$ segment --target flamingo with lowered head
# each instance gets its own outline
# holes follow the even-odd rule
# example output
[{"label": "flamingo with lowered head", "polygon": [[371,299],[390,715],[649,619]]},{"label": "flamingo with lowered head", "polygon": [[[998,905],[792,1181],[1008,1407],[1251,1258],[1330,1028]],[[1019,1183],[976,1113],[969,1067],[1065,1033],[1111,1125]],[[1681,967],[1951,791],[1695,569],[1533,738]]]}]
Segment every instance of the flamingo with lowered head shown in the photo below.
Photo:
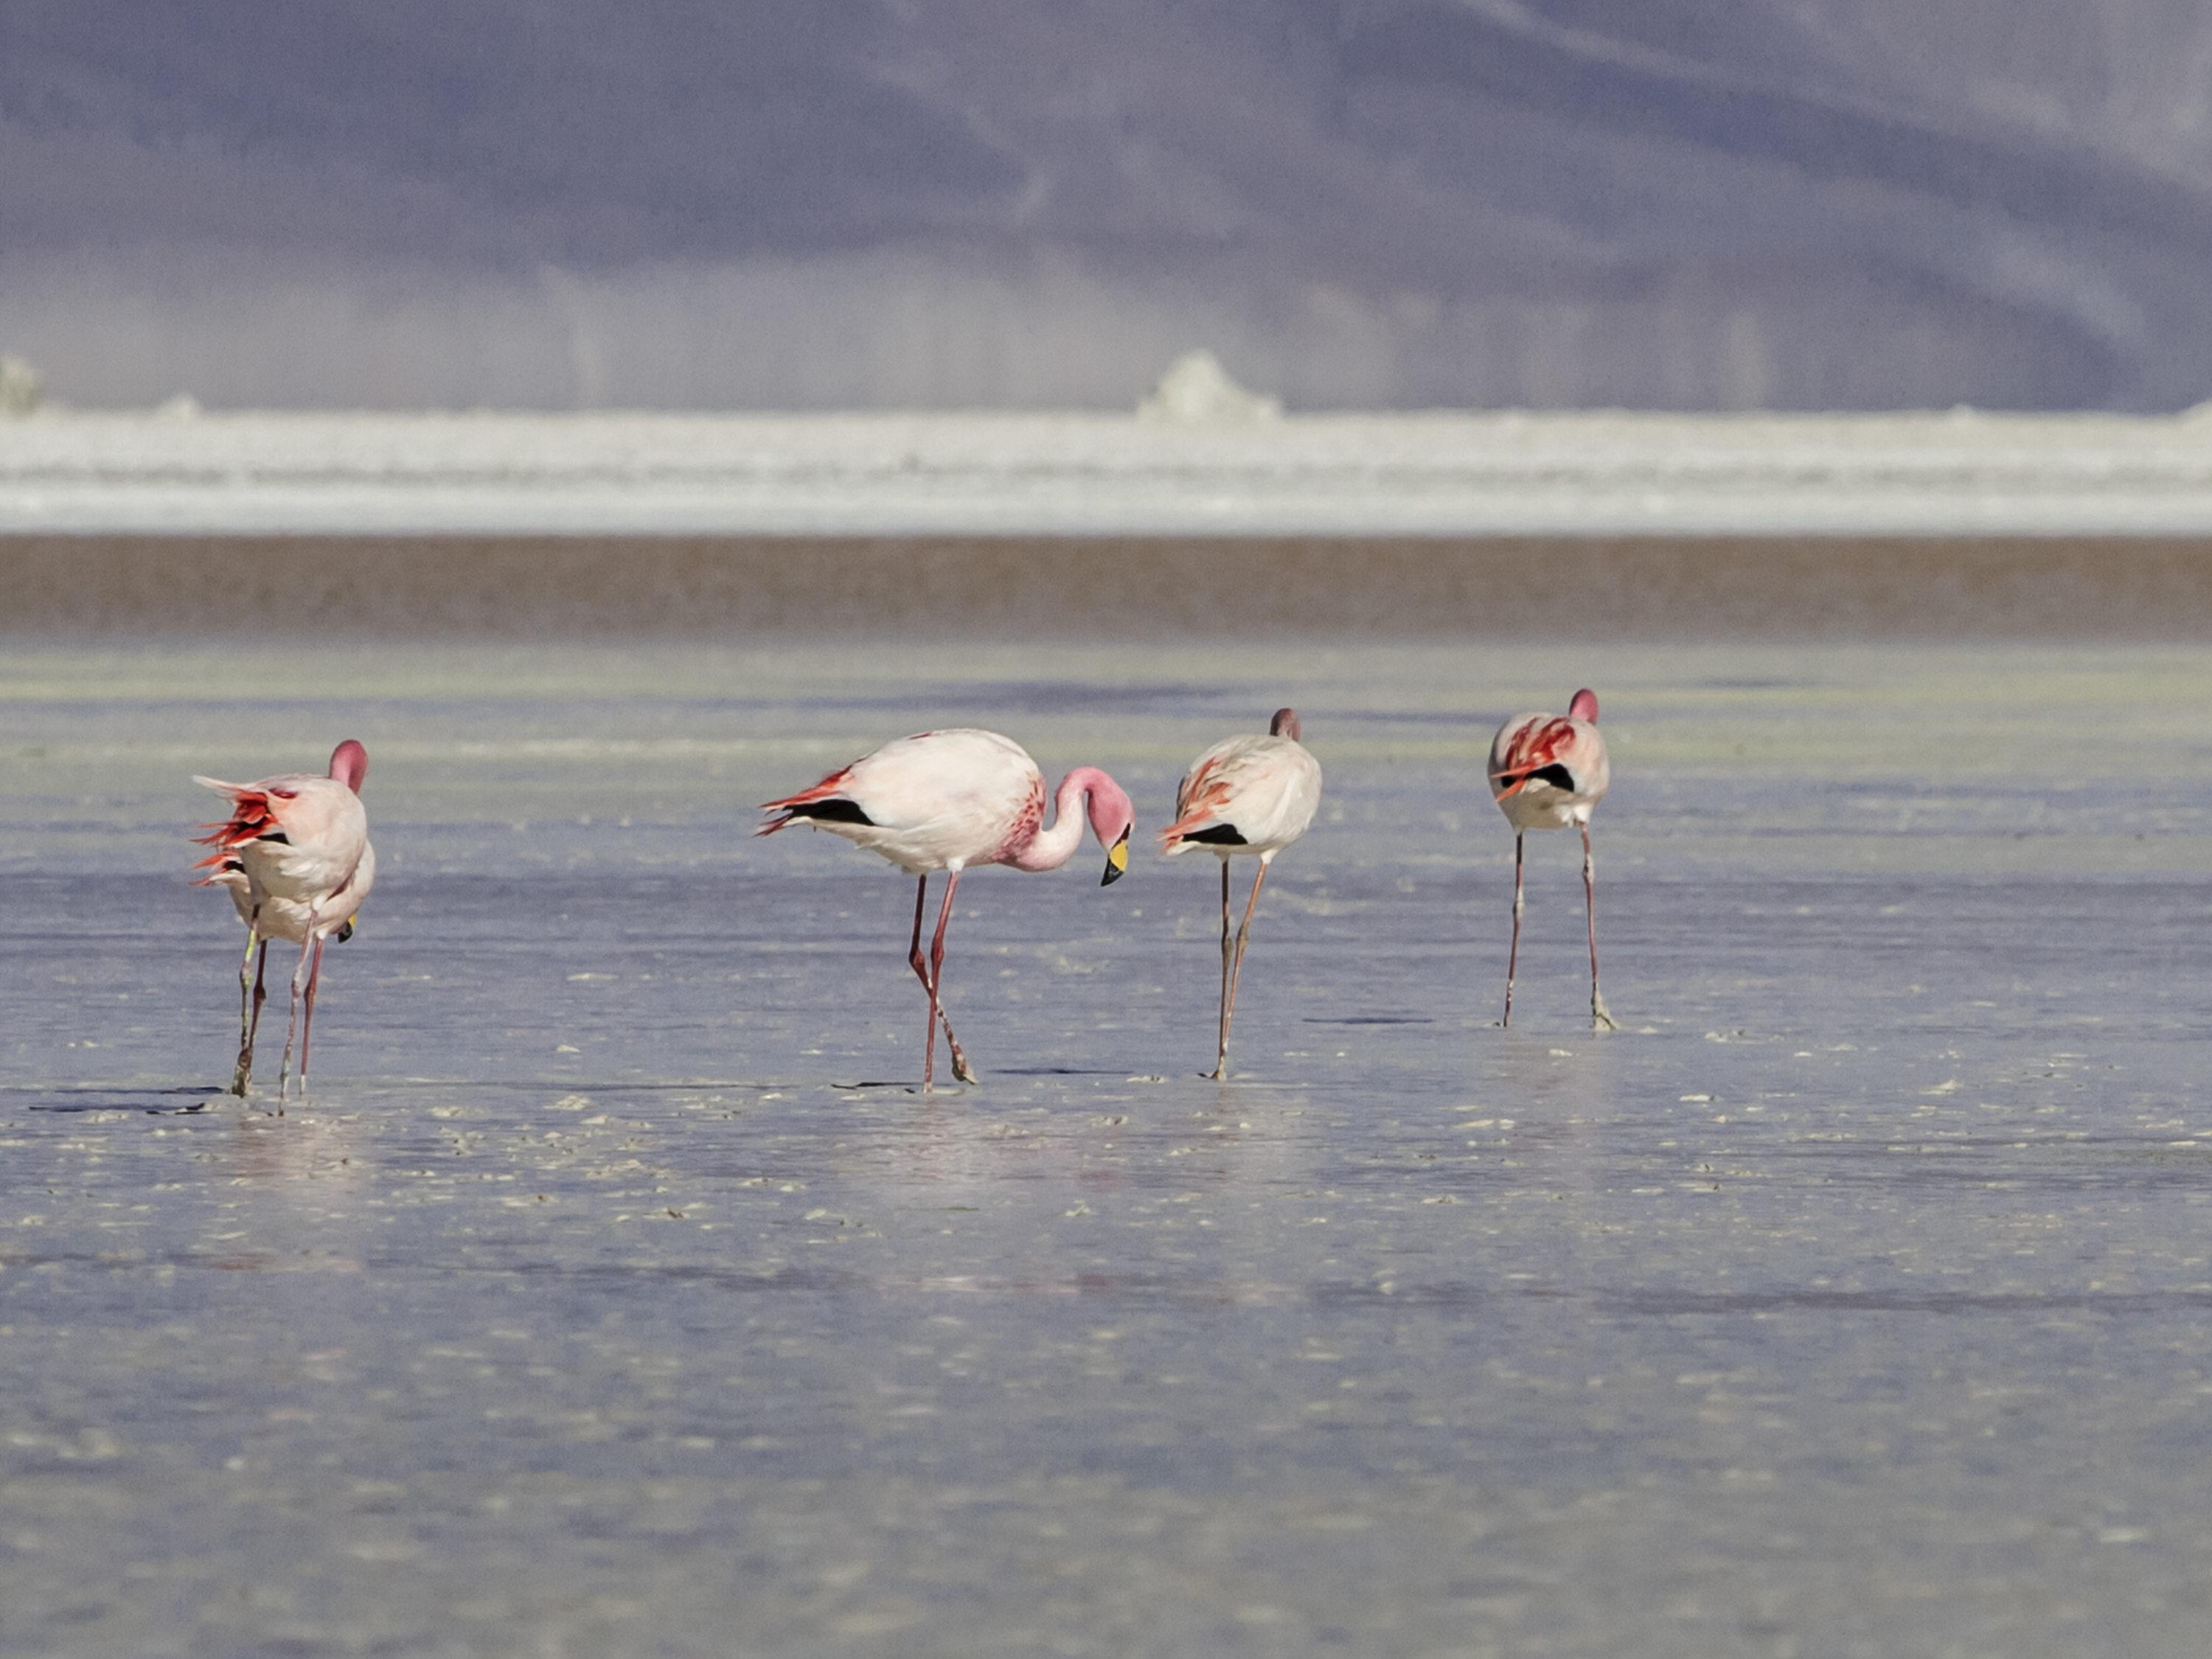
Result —
[{"label": "flamingo with lowered head", "polygon": [[[283,1034],[283,1058],[276,1067],[276,1109],[281,1113],[292,1062],[292,1037],[299,1035],[299,1087],[307,1089],[307,1046],[314,1036],[314,995],[323,969],[323,940],[349,926],[376,879],[376,851],[369,843],[369,817],[361,806],[361,781],[369,775],[369,752],[350,738],[330,751],[330,777],[295,771],[254,783],[228,783],[197,775],[191,781],[230,799],[230,816],[222,823],[206,823],[198,845],[216,850],[198,861],[211,883],[232,889],[232,902],[237,902],[237,875],[246,878],[246,953],[252,957],[257,933],[299,940],[299,963],[292,970],[292,1015]],[[252,1069],[248,1024],[232,1087],[242,1096]],[[239,966],[239,994],[246,991],[246,969]]]},{"label": "flamingo with lowered head", "polygon": [[[1221,983],[1215,1080],[1225,1079],[1227,1051],[1242,963],[1261,884],[1275,856],[1307,830],[1317,808],[1322,782],[1321,768],[1302,743],[1299,720],[1292,708],[1277,710],[1267,734],[1241,734],[1216,744],[1197,757],[1178,787],[1176,821],[1159,833],[1163,852],[1170,858],[1196,848],[1219,856],[1222,878]],[[1241,926],[1231,945],[1230,860],[1237,854],[1256,855],[1260,864]]]},{"label": "flamingo with lowered head", "polygon": [[[247,928],[246,946],[240,969],[241,1012],[240,1044],[230,1091],[242,1097],[249,1091],[259,1014],[265,1000],[265,966],[270,940],[302,943],[307,929],[307,908],[296,901],[266,896],[257,915],[245,863],[234,854],[194,884],[222,887],[228,892],[240,920]],[[374,881],[374,857],[373,847],[365,854],[349,900],[343,895],[331,908],[347,918],[333,929],[326,921],[321,930],[325,936],[343,944],[352,937],[356,926],[355,910]]]},{"label": "flamingo with lowered head", "polygon": [[[971,866],[1001,863],[1024,871],[1049,871],[1066,864],[1079,846],[1085,816],[1108,859],[1102,886],[1124,874],[1134,814],[1127,793],[1102,769],[1085,766],[1069,771],[1057,790],[1054,825],[1044,828],[1045,788],[1042,773],[1027,752],[1004,735],[977,729],[956,728],[921,732],[890,742],[792,796],[763,805],[763,811],[775,815],[754,832],[766,836],[802,821],[878,853],[919,880],[908,961],[928,995],[922,1089],[933,1091],[936,1031],[942,1024],[956,1078],[965,1083],[977,1080],[942,1008],[941,973],[946,930],[961,873]],[[949,873],[931,950],[925,962],[921,943],[929,874],[940,871]]]},{"label": "flamingo with lowered head", "polygon": [[1577,826],[1582,836],[1591,976],[1592,1030],[1618,1030],[1600,992],[1595,924],[1594,865],[1589,825],[1591,813],[1609,788],[1609,763],[1606,744],[1597,728],[1598,699],[1587,687],[1575,693],[1565,717],[1534,712],[1509,719],[1495,735],[1486,769],[1495,800],[1516,831],[1516,870],[1512,933],[1503,1025],[1510,1026],[1523,902],[1522,872],[1524,834],[1530,830]]},{"label": "flamingo with lowered head", "polygon": [[[259,943],[263,967],[269,938],[299,942],[301,953],[292,977],[290,1015],[279,1079],[279,1111],[285,1096],[295,1034],[300,1041],[300,1085],[304,1091],[323,945],[331,935],[349,936],[356,915],[374,882],[375,858],[359,792],[368,766],[365,748],[349,738],[333,750],[327,775],[284,775],[240,785],[197,775],[194,781],[229,799],[228,820],[202,826],[208,833],[196,839],[216,850],[196,866],[209,871],[202,884],[228,887],[248,928],[246,963],[252,963]],[[241,1047],[232,1087],[242,1097],[250,1084],[252,1042],[264,994],[258,969],[248,1009],[246,963],[241,963]]]}]

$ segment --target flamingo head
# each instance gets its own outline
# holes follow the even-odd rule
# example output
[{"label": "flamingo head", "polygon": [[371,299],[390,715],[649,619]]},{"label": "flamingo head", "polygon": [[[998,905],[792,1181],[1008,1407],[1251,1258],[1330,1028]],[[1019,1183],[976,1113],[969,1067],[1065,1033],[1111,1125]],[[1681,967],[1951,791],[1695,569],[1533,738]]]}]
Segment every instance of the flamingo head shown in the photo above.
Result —
[{"label": "flamingo head", "polygon": [[1294,742],[1299,741],[1301,737],[1300,723],[1294,709],[1285,707],[1276,711],[1271,721],[1270,735],[1286,737]]},{"label": "flamingo head", "polygon": [[1597,696],[1593,690],[1585,688],[1577,691],[1570,703],[1569,714],[1571,719],[1594,724],[1599,719],[1599,707]]},{"label": "flamingo head", "polygon": [[367,774],[368,763],[365,747],[356,740],[348,739],[339,744],[331,754],[328,775],[358,793]]},{"label": "flamingo head", "polygon": [[1107,850],[1107,864],[1100,885],[1110,885],[1127,872],[1128,844],[1135,822],[1133,805],[1126,793],[1105,773],[1091,768],[1085,781],[1089,821],[1101,847]]}]

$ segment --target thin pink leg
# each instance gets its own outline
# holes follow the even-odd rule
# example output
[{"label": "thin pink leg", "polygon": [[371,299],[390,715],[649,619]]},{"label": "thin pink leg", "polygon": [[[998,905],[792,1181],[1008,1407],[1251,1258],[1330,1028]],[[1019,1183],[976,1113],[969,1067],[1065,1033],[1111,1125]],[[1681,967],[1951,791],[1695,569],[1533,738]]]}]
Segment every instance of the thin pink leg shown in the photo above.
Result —
[{"label": "thin pink leg", "polygon": [[[921,942],[926,903],[927,876],[919,879],[916,907],[908,961],[928,994],[931,1018],[926,1042],[924,1089],[928,1092],[933,1085],[933,1054],[936,1030],[941,1025],[951,1054],[956,1079],[970,1084],[976,1080],[941,1006],[932,962],[924,957]],[[949,917],[953,887],[957,887],[957,872],[948,887],[933,945],[936,963],[941,965],[945,918]]]},{"label": "thin pink leg", "polygon": [[1581,828],[1584,854],[1583,866],[1592,982],[1591,994],[1591,1009],[1594,1030],[1610,1030],[1620,1029],[1605,1005],[1599,988],[1597,948],[1595,928],[1594,863],[1589,827],[1585,823]]},{"label": "thin pink leg", "polygon": [[304,998],[304,1012],[301,1031],[301,1061],[298,1079],[304,1094],[308,1069],[309,1054],[312,1035],[312,1024],[319,987],[320,959],[325,941],[319,938],[315,942]]},{"label": "thin pink leg", "polygon": [[933,938],[930,962],[930,981],[933,1003],[938,1022],[943,1025],[956,1079],[970,1085],[978,1081],[943,1011],[941,998],[941,979],[945,934],[961,872],[956,870],[950,874]]},{"label": "thin pink leg", "polygon": [[1217,1066],[1212,1076],[1218,1080],[1225,1076],[1225,1062],[1229,1037],[1232,957],[1231,908],[1230,860],[1226,856],[1220,858],[1222,882],[1221,922],[1221,965],[1218,1012]]},{"label": "thin pink leg", "polygon": [[282,1115],[290,1072],[291,1058],[299,1024],[301,1005],[306,985],[315,930],[315,912],[310,908],[299,958],[291,979],[289,1011],[286,1039],[280,1063],[279,1100],[278,1115]]},{"label": "thin pink leg", "polygon": [[1517,963],[1517,947],[1524,907],[1522,876],[1525,833],[1516,831],[1514,900],[1512,908],[1512,927],[1504,1017],[1501,1020],[1501,1027],[1510,1027],[1510,1016]]},{"label": "thin pink leg", "polygon": [[1222,1049],[1214,1076],[1218,1079],[1225,1079],[1227,1041],[1241,976],[1241,969],[1260,890],[1268,870],[1268,861],[1263,858],[1261,862],[1243,920],[1237,933],[1228,989],[1227,1006],[1224,1016]]},{"label": "thin pink leg", "polygon": [[927,877],[924,875],[918,879],[917,896],[908,960],[924,988],[928,1000],[925,1043],[924,1091],[930,1091],[933,1085],[933,1060],[939,1012],[935,990],[921,948],[921,933],[925,910]]}]

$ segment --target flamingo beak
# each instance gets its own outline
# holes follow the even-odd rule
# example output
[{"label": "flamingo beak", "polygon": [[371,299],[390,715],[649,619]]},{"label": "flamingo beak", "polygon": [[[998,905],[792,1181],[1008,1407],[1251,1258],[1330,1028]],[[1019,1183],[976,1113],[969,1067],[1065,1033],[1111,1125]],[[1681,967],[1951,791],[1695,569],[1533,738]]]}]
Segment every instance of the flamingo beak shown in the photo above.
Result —
[{"label": "flamingo beak", "polygon": [[1106,869],[1101,882],[1102,886],[1111,885],[1127,872],[1128,859],[1127,848],[1132,830],[1126,828],[1109,852]]},{"label": "flamingo beak", "polygon": [[344,922],[335,936],[337,942],[343,944],[353,936],[356,917],[349,917]]}]

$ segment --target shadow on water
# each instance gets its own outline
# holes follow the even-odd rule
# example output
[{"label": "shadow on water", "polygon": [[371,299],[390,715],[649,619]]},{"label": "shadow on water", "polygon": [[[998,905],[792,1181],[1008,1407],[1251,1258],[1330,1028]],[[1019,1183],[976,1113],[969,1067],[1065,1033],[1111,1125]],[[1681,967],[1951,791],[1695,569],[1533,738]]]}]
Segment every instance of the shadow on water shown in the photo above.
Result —
[{"label": "shadow on water", "polygon": [[31,1097],[22,1109],[32,1112],[74,1113],[124,1110],[155,1115],[196,1114],[221,1101],[235,1098],[228,1089],[217,1085],[161,1086],[141,1088],[109,1088],[104,1087],[52,1088],[0,1085],[0,1100],[10,1096]]}]

